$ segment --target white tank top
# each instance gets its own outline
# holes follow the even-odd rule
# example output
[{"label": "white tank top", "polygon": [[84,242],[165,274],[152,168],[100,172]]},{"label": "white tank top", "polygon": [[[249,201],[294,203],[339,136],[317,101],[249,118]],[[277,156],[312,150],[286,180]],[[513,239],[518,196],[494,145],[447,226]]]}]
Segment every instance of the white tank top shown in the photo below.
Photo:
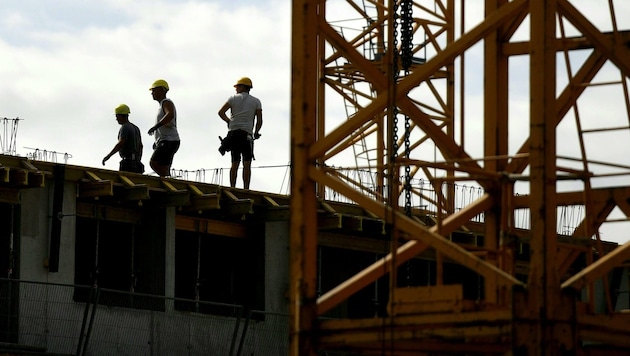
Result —
[{"label": "white tank top", "polygon": [[[173,104],[174,112],[174,117],[169,123],[158,128],[155,133],[156,142],[163,141],[178,141],[180,140],[177,129],[177,113]],[[172,102],[170,99],[166,98],[160,102],[160,107],[157,114],[156,123],[160,121],[165,114],[163,107],[164,101],[168,101]]]}]

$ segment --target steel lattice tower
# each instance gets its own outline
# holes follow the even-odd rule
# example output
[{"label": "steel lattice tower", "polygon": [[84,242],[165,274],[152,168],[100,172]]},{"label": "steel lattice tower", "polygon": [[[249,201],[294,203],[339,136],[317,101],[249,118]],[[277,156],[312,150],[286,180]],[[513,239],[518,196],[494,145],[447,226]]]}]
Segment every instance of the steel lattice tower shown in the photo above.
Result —
[{"label": "steel lattice tower", "polygon": [[[423,1],[293,0],[292,80],[291,303],[291,355],[316,355],[318,348],[334,347],[385,355],[441,352],[551,354],[570,353],[587,354],[586,345],[597,344],[614,351],[630,349],[630,314],[616,313],[609,298],[605,312],[594,313],[593,284],[630,258],[630,247],[626,244],[606,253],[599,237],[601,225],[630,217],[630,187],[626,186],[630,165],[619,147],[605,147],[605,142],[630,142],[628,79],[630,72],[630,32],[619,27],[619,13],[612,1],[600,3],[597,13],[583,11],[585,2],[562,0],[485,0],[482,14],[478,2],[447,0]],[[484,299],[458,313],[435,310],[432,314],[396,315],[380,320],[318,321],[318,317],[370,283],[426,249],[434,249],[437,256],[472,270],[484,279]],[[392,253],[321,296],[316,295],[317,201],[330,190],[341,194],[392,226],[392,239],[405,239],[403,246],[392,245]],[[402,183],[407,179],[429,180],[438,199],[428,201],[438,223],[428,227],[399,208],[421,198],[424,194]],[[483,251],[470,251],[448,240],[449,234],[483,215]],[[581,206],[586,213],[564,240],[559,239],[557,224],[559,208]],[[455,181],[482,187],[484,195],[456,209]],[[526,280],[515,278],[514,248],[527,239],[530,259]],[[351,159],[356,169],[370,171],[370,180],[357,179],[336,167]],[[400,8],[412,6],[411,34],[402,32]],[[524,233],[514,222],[516,210],[529,212],[529,225]],[[590,261],[588,267],[569,276],[564,276],[578,257]],[[362,25],[350,29],[342,19],[353,19]],[[438,278],[433,293],[447,291]],[[411,52],[400,45],[411,35]],[[390,300],[401,290],[392,284]],[[619,210],[623,216],[615,219],[610,212]],[[475,12],[479,21],[469,20]]]}]

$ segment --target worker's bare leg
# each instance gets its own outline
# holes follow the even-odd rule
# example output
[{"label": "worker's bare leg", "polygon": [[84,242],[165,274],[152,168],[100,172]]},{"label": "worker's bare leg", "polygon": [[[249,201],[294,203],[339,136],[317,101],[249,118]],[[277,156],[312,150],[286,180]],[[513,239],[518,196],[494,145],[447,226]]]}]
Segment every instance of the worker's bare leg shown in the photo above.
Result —
[{"label": "worker's bare leg", "polygon": [[150,164],[151,168],[161,177],[165,177],[170,176],[170,165],[165,165],[157,162],[151,159]]},{"label": "worker's bare leg", "polygon": [[251,177],[251,161],[244,161],[243,164],[243,179],[244,189],[249,189]]},{"label": "worker's bare leg", "polygon": [[232,162],[232,165],[230,171],[230,185],[231,187],[235,187],[237,178],[238,169],[240,162],[236,161],[238,162]]}]

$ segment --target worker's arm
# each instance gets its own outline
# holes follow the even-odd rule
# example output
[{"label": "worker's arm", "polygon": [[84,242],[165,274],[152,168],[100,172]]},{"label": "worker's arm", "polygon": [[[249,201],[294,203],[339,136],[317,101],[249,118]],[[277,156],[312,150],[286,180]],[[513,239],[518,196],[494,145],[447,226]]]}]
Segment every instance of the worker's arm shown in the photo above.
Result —
[{"label": "worker's arm", "polygon": [[160,127],[168,124],[172,121],[175,116],[175,108],[173,102],[169,100],[162,101],[162,108],[164,112],[164,116],[152,127],[149,129],[148,134],[151,135]]},{"label": "worker's arm", "polygon": [[110,153],[105,156],[102,161],[102,164],[105,165],[105,162],[112,156],[123,148],[126,141],[126,138],[120,138],[119,140],[110,152]]},{"label": "worker's arm", "polygon": [[230,120],[226,113],[230,108],[231,110],[231,106],[227,101],[220,109],[218,112],[219,117],[225,122],[227,123],[229,129]]},{"label": "worker's arm", "polygon": [[257,109],[255,113],[256,122],[254,134],[254,137],[259,137],[260,135],[259,131],[260,131],[261,128],[263,123],[262,110],[263,109]]}]

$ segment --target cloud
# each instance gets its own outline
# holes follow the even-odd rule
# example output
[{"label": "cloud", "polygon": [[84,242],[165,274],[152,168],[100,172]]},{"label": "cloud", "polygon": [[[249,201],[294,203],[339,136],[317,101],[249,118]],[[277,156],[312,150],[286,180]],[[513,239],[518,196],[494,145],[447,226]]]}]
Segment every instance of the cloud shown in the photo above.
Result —
[{"label": "cloud", "polygon": [[[22,0],[6,2],[0,15],[0,76],[4,84],[0,88],[0,117],[21,118],[17,138],[18,153],[25,156],[29,151],[26,147],[71,154],[70,164],[101,168],[101,159],[115,144],[118,127],[112,114],[115,106],[124,102],[131,107],[131,120],[141,128],[145,147],[144,160],[147,167],[153,138],[145,133],[155,122],[157,104],[151,98],[148,87],[157,78],[166,79],[172,88],[168,95],[176,104],[182,144],[173,164],[192,180],[199,173],[216,183],[227,185],[229,158],[218,153],[218,137],[228,131],[216,113],[230,94],[234,94],[233,84],[239,77],[248,76],[255,82],[252,94],[262,100],[264,123],[261,140],[256,141],[256,159],[253,163],[252,189],[277,193],[287,193],[290,152],[291,58],[291,2],[283,0],[262,1],[104,0],[97,2],[77,2],[73,0]],[[467,52],[466,91],[466,150],[473,158],[483,155],[483,98],[482,43]],[[510,130],[516,134],[509,141],[509,153],[515,153],[529,133],[529,98],[528,63],[516,58],[511,60],[511,66],[522,66],[523,70],[510,79]],[[618,107],[619,96],[584,95],[580,108],[583,119],[602,125],[602,118],[617,126],[626,113],[602,116],[602,108]],[[563,145],[559,152],[578,157],[574,128],[566,118],[559,130]],[[587,9],[593,0],[571,1],[583,12],[593,16],[595,24],[604,32],[614,27],[607,11],[594,12]],[[328,131],[345,120],[344,103],[338,97],[326,103]],[[624,163],[626,150],[603,149],[596,152],[594,158]],[[614,141],[601,134],[595,134],[585,142],[589,148],[610,147],[610,142],[626,142],[616,134]],[[335,25],[351,25],[342,21],[349,6],[342,2],[329,2],[328,12],[340,21]],[[481,6],[466,6],[466,29],[474,27],[483,15]],[[630,3],[615,2],[617,17],[630,11]],[[529,35],[527,20],[518,32],[518,41]],[[117,159],[110,159],[105,168],[117,170]],[[559,88],[566,85],[567,79],[559,78]],[[570,35],[576,32],[569,24],[565,24]],[[365,23],[352,22],[359,30]]]},{"label": "cloud", "polygon": [[[8,16],[16,26],[11,31],[4,26],[0,39],[0,76],[5,84],[0,90],[2,101],[0,117],[21,117],[17,138],[18,153],[26,156],[29,147],[72,154],[70,164],[99,167],[101,158],[115,145],[118,126],[112,114],[115,106],[124,102],[131,107],[131,120],[142,129],[145,148],[144,157],[148,164],[153,138],[145,133],[154,124],[158,105],[151,98],[148,87],[156,78],[166,79],[171,87],[170,96],[176,104],[182,145],[174,160],[174,168],[192,171],[230,166],[229,157],[218,154],[218,135],[225,135],[227,129],[216,113],[230,94],[234,93],[233,83],[242,76],[250,76],[254,83],[253,95],[262,100],[264,118],[263,137],[256,142],[256,158],[253,167],[286,165],[289,159],[290,61],[290,2],[265,2],[263,6],[225,6],[219,2],[128,2],[112,1],[72,7],[67,3],[58,11],[49,3],[35,12],[28,12],[34,4],[27,0],[22,9],[14,5]],[[268,169],[254,169],[251,189],[278,192],[277,179],[268,179]],[[106,168],[117,169],[117,160],[111,159]],[[86,13],[90,21],[81,20],[78,13]]]}]

